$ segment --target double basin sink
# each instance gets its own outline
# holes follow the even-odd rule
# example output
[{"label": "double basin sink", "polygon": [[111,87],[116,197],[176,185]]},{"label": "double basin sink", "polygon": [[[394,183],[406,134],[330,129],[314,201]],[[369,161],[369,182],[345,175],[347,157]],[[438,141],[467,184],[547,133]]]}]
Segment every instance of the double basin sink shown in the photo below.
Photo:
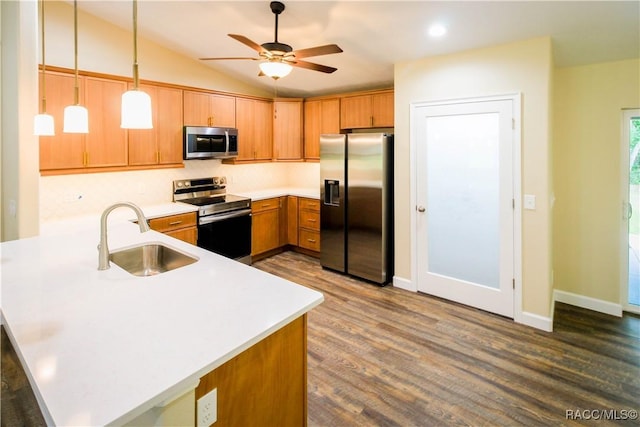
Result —
[{"label": "double basin sink", "polygon": [[126,271],[133,275],[141,277],[156,275],[195,263],[199,259],[195,257],[174,249],[159,242],[151,242],[141,245],[112,252],[109,256],[110,261],[117,265]]}]

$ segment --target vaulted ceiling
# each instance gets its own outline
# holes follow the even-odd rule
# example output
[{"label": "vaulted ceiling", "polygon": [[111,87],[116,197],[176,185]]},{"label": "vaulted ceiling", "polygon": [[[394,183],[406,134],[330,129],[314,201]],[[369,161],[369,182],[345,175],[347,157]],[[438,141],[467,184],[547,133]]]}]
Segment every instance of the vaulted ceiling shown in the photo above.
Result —
[{"label": "vaulted ceiling", "polygon": [[[394,63],[506,43],[541,36],[550,36],[553,40],[555,65],[560,67],[640,57],[640,2],[636,1],[310,1],[284,1],[286,8],[279,18],[279,41],[298,49],[334,43],[344,49],[343,53],[308,58],[304,60],[338,68],[336,72],[328,74],[297,68],[288,76],[277,81],[278,91],[282,96],[309,96],[348,91],[393,86]],[[191,58],[214,57],[258,56],[255,51],[226,35],[230,33],[243,35],[259,44],[274,41],[274,17],[267,1],[190,1],[140,0],[138,6],[138,35]],[[125,29],[131,29],[132,6],[130,1],[80,1],[79,8]],[[257,60],[206,61],[208,66],[243,79],[254,85],[268,89],[275,83],[267,77],[258,77]],[[429,37],[427,30],[433,23],[441,23],[447,30],[446,35],[438,38]]]}]

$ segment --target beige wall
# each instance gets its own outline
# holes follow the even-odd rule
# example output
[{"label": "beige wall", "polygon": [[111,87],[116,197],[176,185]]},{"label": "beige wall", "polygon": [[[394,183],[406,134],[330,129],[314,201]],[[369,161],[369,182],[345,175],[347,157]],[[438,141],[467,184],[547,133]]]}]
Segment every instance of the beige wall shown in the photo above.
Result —
[{"label": "beige wall", "polygon": [[551,316],[551,205],[550,122],[552,51],[550,39],[545,37],[499,46],[398,64],[395,68],[395,107],[396,121],[395,132],[396,162],[395,209],[396,215],[395,236],[396,256],[395,273],[397,277],[412,281],[412,257],[410,243],[413,230],[411,222],[411,191],[410,166],[414,159],[410,158],[410,104],[414,102],[497,95],[522,92],[522,194],[531,194],[537,196],[537,210],[522,212],[522,254],[523,258],[522,275],[522,311],[547,318]]},{"label": "beige wall", "polygon": [[1,131],[2,159],[1,175],[2,223],[0,240],[4,241],[38,235],[38,140],[33,135],[33,117],[38,111],[38,104],[37,83],[37,64],[36,49],[30,47],[35,46],[37,34],[37,13],[36,2],[10,2],[2,1],[0,5],[2,10],[1,17],[2,64]]},{"label": "beige wall", "polygon": [[[138,58],[140,79],[158,81],[251,95],[271,97],[272,93],[256,88],[251,85],[218,72],[199,62],[185,57],[145,39],[138,37]],[[122,29],[84,12],[78,10],[78,69],[122,76],[131,76],[133,59],[133,37],[130,29]],[[73,41],[73,2],[46,2],[46,31],[45,35],[47,64],[70,68],[74,68]]]},{"label": "beige wall", "polygon": [[625,165],[621,165],[621,109],[640,107],[640,59],[557,69],[554,75],[554,165],[556,200],[554,216],[554,265],[556,289],[613,303],[620,304],[620,265],[628,253],[622,250],[619,237],[622,226],[621,170]]}]

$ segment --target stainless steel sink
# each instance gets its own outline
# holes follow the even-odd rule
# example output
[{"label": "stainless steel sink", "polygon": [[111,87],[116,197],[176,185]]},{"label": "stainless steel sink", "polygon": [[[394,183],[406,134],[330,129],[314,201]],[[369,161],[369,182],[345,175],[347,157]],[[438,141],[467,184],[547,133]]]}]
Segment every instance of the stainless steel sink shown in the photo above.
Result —
[{"label": "stainless steel sink", "polygon": [[151,276],[176,269],[196,262],[198,258],[192,256],[167,246],[158,242],[153,242],[142,245],[112,252],[109,257],[110,261],[122,268],[133,275],[138,276]]}]

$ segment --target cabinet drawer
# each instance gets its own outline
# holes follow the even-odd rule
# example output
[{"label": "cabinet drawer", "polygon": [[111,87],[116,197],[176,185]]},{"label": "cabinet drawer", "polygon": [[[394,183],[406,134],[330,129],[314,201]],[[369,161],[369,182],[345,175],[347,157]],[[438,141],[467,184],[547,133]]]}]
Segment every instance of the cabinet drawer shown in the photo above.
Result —
[{"label": "cabinet drawer", "polygon": [[300,247],[318,252],[320,251],[320,236],[318,231],[312,231],[304,229],[299,229],[299,245]]},{"label": "cabinet drawer", "polygon": [[299,226],[305,228],[313,230],[319,231],[320,227],[320,216],[319,212],[317,212],[306,210],[299,210]]},{"label": "cabinet drawer", "polygon": [[280,206],[280,198],[271,198],[268,199],[253,201],[251,205],[252,207],[252,213],[256,213],[268,210],[274,209],[278,209]]},{"label": "cabinet drawer", "polygon": [[149,220],[149,225],[151,229],[162,232],[180,229],[188,227],[192,227],[197,225],[196,212],[189,212],[189,213],[173,215]]},{"label": "cabinet drawer", "polygon": [[300,197],[299,202],[300,209],[312,210],[313,211],[319,212],[320,210],[320,204],[319,200],[315,199],[301,198]]}]

